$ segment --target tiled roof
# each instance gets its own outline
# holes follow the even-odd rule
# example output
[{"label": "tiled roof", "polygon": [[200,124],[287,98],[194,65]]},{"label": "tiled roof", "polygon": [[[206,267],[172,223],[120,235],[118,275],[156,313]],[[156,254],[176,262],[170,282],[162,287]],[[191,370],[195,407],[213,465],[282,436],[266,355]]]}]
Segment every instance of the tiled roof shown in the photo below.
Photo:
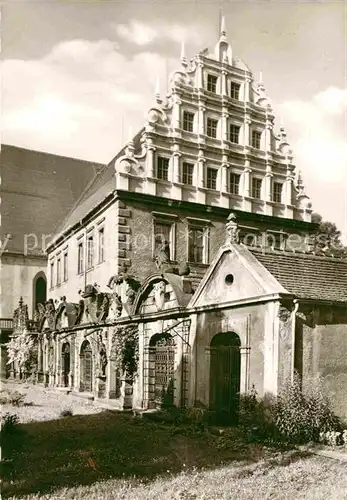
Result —
[{"label": "tiled roof", "polygon": [[[90,181],[104,166],[100,164],[50,154],[2,144],[1,151],[1,240],[3,241],[6,234],[10,234],[11,238],[5,250],[23,253],[25,235],[36,235],[39,245],[31,253],[37,254],[42,252],[42,236],[52,234],[57,226],[64,218]],[[31,237],[30,243],[34,243],[34,237]]]},{"label": "tiled roof", "polygon": [[252,253],[259,261],[277,280],[288,292],[295,295],[300,298],[324,300],[340,302],[347,302],[347,260],[325,257],[314,256],[310,254],[290,253],[269,250],[265,252],[257,249],[251,249]]}]

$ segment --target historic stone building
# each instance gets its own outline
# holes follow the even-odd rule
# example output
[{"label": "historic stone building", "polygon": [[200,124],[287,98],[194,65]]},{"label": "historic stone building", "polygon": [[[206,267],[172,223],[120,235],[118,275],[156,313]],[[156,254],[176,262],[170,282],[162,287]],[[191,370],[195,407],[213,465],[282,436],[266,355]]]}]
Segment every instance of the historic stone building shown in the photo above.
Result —
[{"label": "historic stone building", "polygon": [[1,268],[0,310],[1,374],[4,375],[6,370],[6,351],[4,345],[12,331],[12,318],[13,312],[18,303],[18,297],[21,296],[28,307],[28,313],[32,319],[37,304],[46,302],[46,283],[47,258],[45,247],[53,236],[56,226],[72,207],[91,180],[96,176],[102,165],[26,149],[10,145],[1,145],[1,183],[0,187],[1,205],[1,219],[0,228],[1,250],[0,256]]},{"label": "historic stone building", "polygon": [[[305,383],[311,375],[321,374],[341,415],[347,413],[344,397],[347,380],[347,366],[339,353],[346,348],[347,328],[346,306],[347,262],[312,255],[310,235],[316,228],[311,222],[311,206],[293,162],[292,152],[283,129],[275,134],[273,112],[262,82],[255,84],[250,69],[234,56],[222,25],[220,38],[213,52],[203,51],[188,62],[182,50],[181,68],[171,76],[169,94],[163,99],[157,94],[143,127],[88,187],[61,225],[48,249],[48,302],[38,306],[34,327],[38,333],[38,377],[45,383],[99,398],[122,408],[153,408],[159,405],[202,406],[229,420],[235,417],[238,395],[255,385],[260,395],[269,392],[275,393],[298,369]],[[23,317],[25,307],[22,303],[16,313],[16,318]],[[339,385],[330,386],[332,373],[339,379]]]}]

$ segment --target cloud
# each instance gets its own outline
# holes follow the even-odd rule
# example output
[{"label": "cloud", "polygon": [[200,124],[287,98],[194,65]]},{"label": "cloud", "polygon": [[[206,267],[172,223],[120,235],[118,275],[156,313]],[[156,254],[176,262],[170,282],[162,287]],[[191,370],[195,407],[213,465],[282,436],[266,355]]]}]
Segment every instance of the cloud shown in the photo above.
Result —
[{"label": "cloud", "polygon": [[347,173],[347,146],[344,120],[347,110],[347,90],[340,89],[335,87],[330,87],[315,95],[310,101],[292,101],[284,102],[281,107],[286,123],[291,131],[290,136],[293,140],[294,151],[298,167],[303,169],[308,174],[326,182],[335,183],[341,182]]},{"label": "cloud", "polygon": [[167,41],[173,41],[179,44],[183,41],[188,41],[192,44],[201,44],[202,40],[200,36],[201,28],[198,31],[197,26],[191,26],[175,24],[170,24],[162,22],[151,25],[136,20],[132,20],[127,24],[113,24],[114,28],[117,34],[120,38],[136,45],[143,46],[148,45],[160,40]]},{"label": "cloud", "polygon": [[[132,124],[135,129],[142,126],[144,113],[152,100],[157,75],[164,80],[167,61],[161,55],[149,51],[141,52],[129,57],[119,52],[117,44],[108,40],[101,40],[93,42],[81,39],[61,43],[53,47],[50,53],[40,60],[4,60],[2,66],[2,142],[16,144],[25,147],[79,157],[97,161],[109,161],[116,153],[122,142],[122,123],[125,128]],[[178,61],[168,60],[171,66],[178,65]]]}]

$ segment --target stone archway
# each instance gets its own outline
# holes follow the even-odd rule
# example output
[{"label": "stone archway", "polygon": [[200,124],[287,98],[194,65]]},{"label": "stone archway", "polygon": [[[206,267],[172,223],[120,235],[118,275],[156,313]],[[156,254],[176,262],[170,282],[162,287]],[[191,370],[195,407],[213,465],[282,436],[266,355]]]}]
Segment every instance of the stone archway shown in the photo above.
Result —
[{"label": "stone archway", "polygon": [[175,358],[176,346],[173,338],[169,335],[156,334],[150,339],[149,356],[149,406],[160,408],[174,406],[174,395],[175,385],[174,381],[175,373]]},{"label": "stone archway", "polygon": [[212,338],[210,349],[210,409],[215,413],[216,421],[220,424],[236,424],[238,419],[239,397],[240,390],[241,360],[240,350],[241,342],[239,336],[233,332],[226,332],[224,333],[219,333]]},{"label": "stone archway", "polygon": [[64,387],[68,387],[69,385],[70,364],[70,346],[69,342],[65,342],[62,346],[62,382]]},{"label": "stone archway", "polygon": [[91,345],[89,341],[85,340],[82,344],[80,352],[80,392],[93,392],[93,357]]}]

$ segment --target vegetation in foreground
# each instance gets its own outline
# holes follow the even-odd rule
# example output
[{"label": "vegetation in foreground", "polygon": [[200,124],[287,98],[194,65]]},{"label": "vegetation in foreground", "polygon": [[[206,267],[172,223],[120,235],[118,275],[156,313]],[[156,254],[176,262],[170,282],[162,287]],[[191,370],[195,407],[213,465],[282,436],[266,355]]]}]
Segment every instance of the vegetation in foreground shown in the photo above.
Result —
[{"label": "vegetation in foreground", "polygon": [[[341,428],[341,424],[330,409],[329,405],[316,384],[311,392],[303,394],[297,379],[275,399],[258,399],[255,389],[240,399],[239,427],[222,429],[211,426],[210,415],[202,409],[183,410],[173,409],[141,417],[114,411],[107,411],[89,416],[75,415],[69,408],[62,411],[58,420],[20,424],[16,415],[6,414],[1,431],[3,494],[4,498],[39,492],[46,494],[64,487],[65,494],[57,498],[78,498],[80,494],[84,496],[96,491],[91,485],[98,482],[100,488],[108,488],[107,484],[113,484],[115,488],[133,488],[135,479],[143,484],[135,484],[135,488],[152,488],[147,483],[155,481],[169,484],[168,479],[159,478],[169,473],[172,481],[177,477],[185,477],[188,482],[203,469],[216,469],[227,464],[257,464],[267,471],[276,466],[287,465],[303,455],[300,451],[293,454],[295,444],[311,441],[317,441],[321,432]],[[239,473],[254,476],[253,471],[245,466]],[[180,498],[204,498],[188,496],[186,491]],[[66,487],[76,492],[76,496],[71,496]],[[199,472],[181,472],[194,469]],[[110,494],[107,489],[103,498]],[[161,498],[176,498],[169,495]],[[112,478],[117,483],[109,483]],[[123,498],[114,496],[108,498]]]}]

